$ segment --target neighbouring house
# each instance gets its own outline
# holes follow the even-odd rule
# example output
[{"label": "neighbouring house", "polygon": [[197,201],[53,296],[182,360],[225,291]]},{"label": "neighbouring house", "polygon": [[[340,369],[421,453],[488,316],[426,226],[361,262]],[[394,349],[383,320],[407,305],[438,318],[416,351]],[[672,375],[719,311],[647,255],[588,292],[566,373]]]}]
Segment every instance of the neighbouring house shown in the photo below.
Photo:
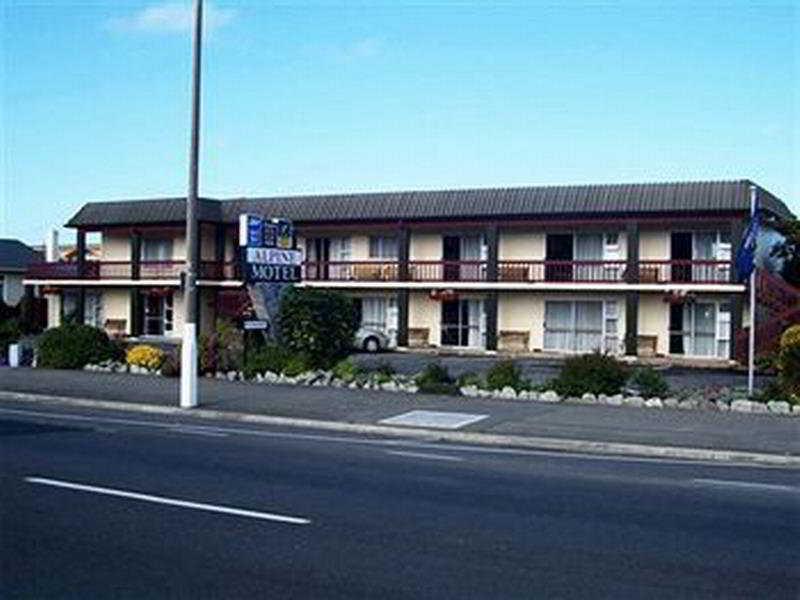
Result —
[{"label": "neighbouring house", "polygon": [[24,285],[24,277],[29,267],[43,260],[43,255],[17,239],[0,239],[0,300],[8,306],[17,306],[24,296],[25,292]]},{"label": "neighbouring house", "polygon": [[[423,347],[530,353],[572,353],[598,350],[634,356],[664,356],[727,361],[740,355],[747,287],[736,278],[734,256],[748,221],[751,181],[736,181],[569,186],[347,194],[200,201],[199,316],[201,330],[210,330],[217,318],[234,315],[246,300],[237,260],[238,218],[243,212],[292,219],[297,227],[299,247],[304,251],[303,286],[342,290],[357,299],[363,324],[384,330],[398,347]],[[122,336],[179,338],[184,304],[179,279],[185,263],[184,198],[87,203],[66,225],[77,230],[78,261],[33,265],[25,279],[50,297],[50,326],[70,314]],[[757,186],[760,207],[779,219],[792,216],[784,202]],[[100,261],[80,260],[88,232],[101,234]],[[775,311],[798,298],[788,286]]]}]

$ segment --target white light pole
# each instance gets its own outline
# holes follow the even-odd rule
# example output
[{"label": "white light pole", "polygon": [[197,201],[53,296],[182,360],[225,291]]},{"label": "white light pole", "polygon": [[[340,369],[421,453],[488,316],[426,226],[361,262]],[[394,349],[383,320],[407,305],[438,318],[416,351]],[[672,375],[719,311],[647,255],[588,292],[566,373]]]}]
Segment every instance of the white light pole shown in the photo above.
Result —
[{"label": "white light pole", "polygon": [[184,303],[185,317],[182,342],[181,365],[180,406],[184,408],[192,408],[198,406],[197,349],[197,289],[196,285],[198,265],[198,227],[197,216],[200,102],[201,52],[202,38],[202,0],[194,0],[194,26],[191,123],[191,136],[189,162],[189,177],[186,207],[186,268],[184,282]]},{"label": "white light pole", "polygon": [[[749,284],[749,302],[750,322],[748,344],[748,394],[751,398],[754,393],[755,344],[756,290],[756,267],[754,265],[750,275]],[[751,224],[756,220],[757,205],[757,187],[754,185],[750,185],[750,202]],[[754,255],[753,260],[755,260],[755,248]]]}]

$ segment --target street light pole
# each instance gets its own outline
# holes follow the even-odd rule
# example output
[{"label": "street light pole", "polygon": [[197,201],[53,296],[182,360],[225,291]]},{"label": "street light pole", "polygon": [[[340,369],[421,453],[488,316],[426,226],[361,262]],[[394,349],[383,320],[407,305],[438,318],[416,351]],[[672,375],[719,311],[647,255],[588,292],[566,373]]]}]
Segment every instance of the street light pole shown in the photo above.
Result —
[{"label": "street light pole", "polygon": [[194,24],[191,126],[191,136],[189,162],[189,176],[186,206],[186,266],[184,282],[184,307],[185,315],[182,340],[180,402],[181,408],[192,408],[198,406],[197,379],[197,312],[198,224],[197,220],[199,141],[202,24],[203,0],[194,0]]}]

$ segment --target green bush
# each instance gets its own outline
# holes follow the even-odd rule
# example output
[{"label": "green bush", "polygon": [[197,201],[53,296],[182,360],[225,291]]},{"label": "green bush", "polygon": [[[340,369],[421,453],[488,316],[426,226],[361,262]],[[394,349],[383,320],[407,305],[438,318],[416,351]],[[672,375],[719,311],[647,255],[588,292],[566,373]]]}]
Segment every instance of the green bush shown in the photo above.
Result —
[{"label": "green bush", "polygon": [[86,325],[66,324],[55,328],[48,329],[43,333],[39,342],[39,366],[47,368],[64,369],[80,369],[90,363],[97,363],[114,358],[116,350],[104,330]]},{"label": "green bush", "polygon": [[431,363],[426,366],[424,370],[415,377],[415,383],[421,392],[435,394],[458,394],[458,386],[446,368],[438,363]]},{"label": "green bush", "polygon": [[0,321],[0,357],[6,357],[9,345],[17,342],[22,334],[18,319],[14,318],[10,318]]},{"label": "green bush", "polygon": [[180,356],[173,353],[167,353],[160,367],[160,372],[162,376],[173,378],[179,377],[181,373],[181,360]]},{"label": "green bush", "polygon": [[303,356],[310,367],[328,369],[347,356],[351,351],[357,326],[355,309],[352,299],[339,292],[309,288],[290,288],[284,294],[281,300],[279,320],[282,342],[294,354]]},{"label": "green bush", "polygon": [[289,377],[295,377],[314,368],[310,363],[307,358],[301,355],[292,355],[287,361],[283,369],[283,374]]},{"label": "green bush", "polygon": [[778,370],[778,382],[784,393],[791,402],[796,403],[800,403],[800,325],[795,325],[788,328],[781,336],[779,353],[777,362]]},{"label": "green bush", "polygon": [[244,339],[243,332],[236,327],[232,322],[225,320],[218,320],[214,333],[201,335],[199,339],[199,349],[200,371],[204,373],[221,371],[222,372],[243,370]]},{"label": "green bush", "polygon": [[457,384],[459,388],[472,386],[480,388],[485,388],[485,383],[482,377],[478,374],[473,372],[468,372],[470,373],[465,373],[458,377]]},{"label": "green bush", "polygon": [[658,371],[650,367],[644,367],[635,369],[629,380],[629,385],[637,388],[643,397],[648,398],[658,397],[663,398],[669,395],[669,386],[663,375]]},{"label": "green bush", "polygon": [[494,363],[487,373],[486,378],[486,387],[491,390],[500,390],[506,387],[510,387],[517,391],[529,388],[528,382],[523,379],[521,372],[516,363],[510,360],[502,360]]},{"label": "green bush", "polygon": [[573,357],[566,360],[559,375],[552,383],[553,389],[563,396],[580,396],[586,393],[613,395],[619,393],[627,380],[628,376],[626,367],[610,355],[597,352]]},{"label": "green bush", "polygon": [[345,382],[349,383],[357,379],[362,372],[362,369],[349,358],[348,358],[336,363],[332,370],[333,376]]},{"label": "green bush", "polygon": [[252,379],[258,374],[263,374],[268,371],[276,373],[282,373],[291,359],[291,357],[287,350],[278,344],[271,343],[265,345],[258,349],[249,353],[243,371],[246,377]]}]

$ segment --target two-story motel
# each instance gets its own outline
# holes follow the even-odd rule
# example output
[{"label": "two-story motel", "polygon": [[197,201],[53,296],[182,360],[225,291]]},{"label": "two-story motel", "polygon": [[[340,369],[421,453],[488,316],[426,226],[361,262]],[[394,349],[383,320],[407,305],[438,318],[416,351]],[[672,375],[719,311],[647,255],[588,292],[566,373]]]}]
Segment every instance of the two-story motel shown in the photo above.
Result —
[{"label": "two-story motel", "polygon": [[[202,199],[200,205],[200,329],[210,331],[217,318],[235,316],[246,296],[237,265],[238,219],[243,212],[294,220],[304,258],[303,285],[341,290],[358,299],[363,324],[386,331],[400,348],[441,348],[530,353],[574,353],[599,349],[618,354],[728,360],[734,356],[734,335],[743,325],[745,286],[737,280],[733,259],[749,217],[751,181],[628,184],[349,194],[222,200]],[[66,225],[77,230],[77,262],[33,265],[26,281],[48,297],[48,325],[56,325],[68,315],[124,336],[179,340],[183,311],[180,278],[185,259],[183,198],[87,203]],[[792,216],[783,202],[757,186],[760,209],[780,219]],[[101,260],[83,261],[87,234],[100,232]]]}]

